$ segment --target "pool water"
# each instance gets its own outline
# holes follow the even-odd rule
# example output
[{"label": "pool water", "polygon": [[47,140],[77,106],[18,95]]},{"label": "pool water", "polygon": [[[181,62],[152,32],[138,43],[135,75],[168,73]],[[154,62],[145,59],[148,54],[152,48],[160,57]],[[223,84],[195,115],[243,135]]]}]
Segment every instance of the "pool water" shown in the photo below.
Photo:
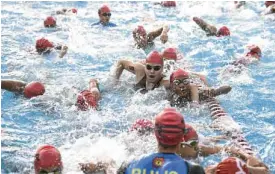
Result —
[{"label": "pool water", "polygon": [[[144,25],[147,32],[165,23],[170,24],[169,41],[162,45],[158,37],[155,41],[155,49],[159,51],[166,47],[175,46],[185,57],[179,61],[180,65],[188,63],[193,71],[201,72],[206,75],[212,87],[228,84],[232,86],[232,91],[228,94],[217,98],[230,116],[240,125],[245,136],[257,156],[263,160],[269,167],[272,173],[275,173],[275,86],[275,54],[274,50],[275,46],[275,16],[271,15],[265,17],[260,15],[264,8],[264,2],[247,2],[246,6],[237,10],[233,9],[233,2],[177,2],[177,7],[171,9],[153,5],[153,2],[132,2],[103,2],[112,8],[111,21],[119,26],[113,28],[91,27],[91,24],[98,21],[97,9],[101,6],[102,2],[2,2],[1,11],[1,37],[1,79],[16,79],[28,82],[37,81],[44,82],[47,92],[42,96],[30,99],[2,90],[1,94],[1,173],[34,173],[33,168],[34,153],[39,146],[45,144],[52,144],[60,149],[64,165],[64,173],[80,173],[78,166],[79,162],[99,161],[103,159],[114,159],[119,167],[122,162],[156,150],[156,143],[153,136],[141,137],[126,133],[131,124],[138,118],[152,118],[169,104],[165,99],[165,90],[160,88],[143,95],[133,90],[134,77],[129,73],[124,72],[118,85],[113,84],[114,65],[118,59],[125,58],[132,60],[144,60],[146,54],[143,50],[135,49],[132,37],[132,30],[138,25]],[[76,96],[79,91],[86,89],[90,78],[95,78],[99,80],[103,98],[100,102],[100,110],[96,111],[78,112],[75,106]],[[221,72],[229,63],[243,55],[247,44],[258,44],[262,50],[262,58],[260,62],[250,65],[240,74],[223,76]],[[207,136],[220,134],[209,127],[212,121],[208,111],[204,108],[192,109],[178,109],[185,116],[185,120],[193,125],[201,135]],[[63,59],[59,59],[56,52],[42,56],[35,53],[35,40],[41,37],[45,37],[54,42],[68,45],[69,49]],[[231,29],[231,36],[222,38],[206,37],[204,32],[199,29],[192,20],[192,16],[198,16],[219,27],[226,25]],[[78,9],[78,15],[56,16],[58,29],[43,29],[43,20],[55,11],[65,7],[74,7]],[[219,154],[199,160],[203,166],[216,163],[225,156]]]}]

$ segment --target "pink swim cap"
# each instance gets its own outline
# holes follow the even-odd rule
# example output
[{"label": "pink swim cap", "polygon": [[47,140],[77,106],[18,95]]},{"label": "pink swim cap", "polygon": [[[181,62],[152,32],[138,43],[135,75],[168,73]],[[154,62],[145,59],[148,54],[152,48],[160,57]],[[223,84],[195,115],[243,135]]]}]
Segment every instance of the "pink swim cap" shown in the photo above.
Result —
[{"label": "pink swim cap", "polygon": [[75,8],[73,8],[71,9],[72,13],[77,13],[77,9]]},{"label": "pink swim cap", "polygon": [[40,50],[41,51],[42,50],[43,51],[48,48],[52,48],[55,46],[50,42],[48,42],[50,41],[44,38],[40,38],[42,39],[38,39],[36,42],[36,47],[37,51]]},{"label": "pink swim cap", "polygon": [[51,27],[49,26],[53,27],[56,26],[56,19],[54,17],[51,16],[47,17],[44,21],[44,26],[47,27]]},{"label": "pink swim cap", "polygon": [[185,124],[185,128],[186,132],[184,136],[184,139],[186,142],[190,140],[198,140],[198,135],[196,131],[191,125],[187,124]]},{"label": "pink swim cap", "polygon": [[79,95],[77,99],[77,103],[76,104],[79,109],[83,111],[88,110],[90,107],[95,108],[97,107],[97,101],[92,93],[88,90],[83,90],[85,91],[82,91]]},{"label": "pink swim cap", "polygon": [[176,2],[174,1],[162,1],[161,4],[162,6],[167,7],[176,7]]},{"label": "pink swim cap", "polygon": [[107,13],[111,12],[110,8],[106,5],[104,5],[100,7],[99,10],[101,13]]},{"label": "pink swim cap", "polygon": [[162,56],[164,58],[170,60],[175,60],[176,62],[177,58],[177,52],[175,48],[167,48],[163,51]]},{"label": "pink swim cap", "polygon": [[142,36],[146,35],[146,31],[143,26],[141,26],[139,25],[138,27],[134,29],[134,33],[135,32]]},{"label": "pink swim cap", "polygon": [[224,26],[220,28],[217,33],[217,37],[224,36],[230,36],[230,30],[225,26]]},{"label": "pink swim cap", "polygon": [[43,84],[39,82],[32,82],[28,84],[27,84],[24,89],[24,93],[23,91],[25,97],[27,98],[31,98],[39,95],[43,95],[45,92],[45,88]]},{"label": "pink swim cap", "polygon": [[150,52],[146,59],[146,63],[158,64],[163,65],[163,59],[161,55],[156,51],[152,51],[151,54]]},{"label": "pink swim cap", "polygon": [[189,77],[189,73],[181,69],[179,69],[175,71],[170,75],[170,84],[172,84],[174,80],[178,77],[184,77],[188,78]]},{"label": "pink swim cap", "polygon": [[261,54],[261,49],[256,45],[250,45],[249,47],[248,45],[248,50],[249,48],[250,52],[248,52],[246,56],[251,56],[256,58],[259,59],[261,58],[262,52]]},{"label": "pink swim cap", "polygon": [[137,130],[135,131],[139,131],[138,132],[143,134],[147,132],[151,132],[154,128],[153,122],[151,120],[145,119],[138,119],[138,121],[137,119],[133,125],[132,124],[131,131]]},{"label": "pink swim cap", "polygon": [[217,165],[216,174],[234,174],[238,173],[245,174],[249,174],[248,168],[247,167],[245,163],[239,159],[234,157],[229,157],[221,162]]}]

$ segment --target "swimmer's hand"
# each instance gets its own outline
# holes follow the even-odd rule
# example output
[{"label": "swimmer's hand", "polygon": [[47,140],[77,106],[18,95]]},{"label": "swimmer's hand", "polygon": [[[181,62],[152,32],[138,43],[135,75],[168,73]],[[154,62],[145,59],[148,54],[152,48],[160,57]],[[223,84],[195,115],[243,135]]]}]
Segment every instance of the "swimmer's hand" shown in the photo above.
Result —
[{"label": "swimmer's hand", "polygon": [[61,58],[63,58],[66,53],[67,53],[68,47],[66,46],[62,46],[59,56]]},{"label": "swimmer's hand", "polygon": [[89,174],[94,174],[92,173],[103,171],[105,173],[107,169],[108,165],[109,164],[100,162],[96,164],[95,164],[91,162],[92,163],[79,163],[80,167],[80,169],[84,172],[82,173]]},{"label": "swimmer's hand", "polygon": [[168,41],[168,37],[167,33],[163,33],[162,35],[161,33],[160,39],[163,44],[167,42]]}]

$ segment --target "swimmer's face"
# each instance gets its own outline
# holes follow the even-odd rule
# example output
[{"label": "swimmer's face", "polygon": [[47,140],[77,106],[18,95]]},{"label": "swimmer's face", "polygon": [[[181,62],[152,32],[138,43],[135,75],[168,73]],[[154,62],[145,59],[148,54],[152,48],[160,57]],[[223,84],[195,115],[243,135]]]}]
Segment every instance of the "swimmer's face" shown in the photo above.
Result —
[{"label": "swimmer's face", "polygon": [[104,24],[110,23],[109,22],[111,17],[111,13],[109,12],[100,11],[99,14],[100,22]]},{"label": "swimmer's face", "polygon": [[184,76],[180,77],[174,78],[176,79],[172,82],[171,86],[172,84],[172,89],[174,93],[178,94],[180,96],[186,96],[187,94],[188,93],[189,93],[190,82],[188,77]]},{"label": "swimmer's face", "polygon": [[197,143],[192,145],[187,142],[183,142],[182,144],[181,142],[181,145],[177,153],[183,158],[196,158],[198,154],[198,145]]},{"label": "swimmer's face", "polygon": [[145,66],[146,81],[150,83],[157,83],[160,79],[162,76],[163,68],[164,67],[160,64],[147,63]]}]

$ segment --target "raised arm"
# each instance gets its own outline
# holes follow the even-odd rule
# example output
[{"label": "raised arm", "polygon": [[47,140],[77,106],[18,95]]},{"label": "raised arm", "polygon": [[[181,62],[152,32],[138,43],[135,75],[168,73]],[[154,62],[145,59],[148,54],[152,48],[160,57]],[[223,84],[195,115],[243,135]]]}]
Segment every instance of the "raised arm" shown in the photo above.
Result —
[{"label": "raised arm", "polygon": [[66,53],[67,53],[68,47],[69,46],[63,45],[58,45],[54,47],[56,50],[60,50],[59,57],[62,58],[63,58]]},{"label": "raised arm", "polygon": [[14,80],[1,80],[1,89],[4,89],[12,92],[16,92],[23,93],[24,89],[26,85],[26,83],[22,81]]},{"label": "raised arm", "polygon": [[156,30],[149,33],[148,34],[148,41],[151,42],[157,37],[160,36],[160,41],[161,39],[162,43],[166,43],[168,40],[168,33],[169,29],[168,25],[164,25],[164,26]]},{"label": "raised arm", "polygon": [[136,80],[137,82],[141,80],[144,77],[145,73],[144,69],[144,65],[143,65],[139,63],[133,63],[132,61],[124,60],[119,60],[117,64],[117,66],[115,72],[115,78],[118,80],[120,77],[124,69],[136,75]]},{"label": "raised arm", "polygon": [[207,23],[202,19],[197,17],[194,17],[193,20],[201,29],[205,31],[207,36],[216,36],[217,32],[217,28],[216,27],[211,25]]}]

